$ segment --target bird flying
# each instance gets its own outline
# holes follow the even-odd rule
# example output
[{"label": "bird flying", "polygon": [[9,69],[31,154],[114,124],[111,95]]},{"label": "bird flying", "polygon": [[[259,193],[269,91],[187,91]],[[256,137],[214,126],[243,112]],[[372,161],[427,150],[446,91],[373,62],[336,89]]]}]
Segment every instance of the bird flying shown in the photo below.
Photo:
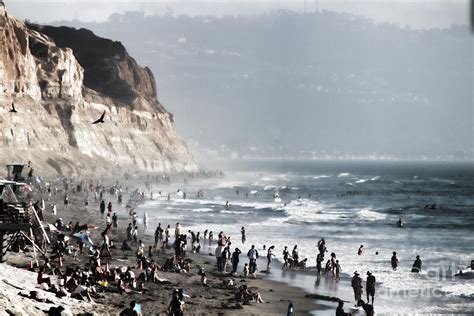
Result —
[{"label": "bird flying", "polygon": [[103,123],[104,123],[105,111],[104,111],[99,119],[93,122],[92,124]]}]

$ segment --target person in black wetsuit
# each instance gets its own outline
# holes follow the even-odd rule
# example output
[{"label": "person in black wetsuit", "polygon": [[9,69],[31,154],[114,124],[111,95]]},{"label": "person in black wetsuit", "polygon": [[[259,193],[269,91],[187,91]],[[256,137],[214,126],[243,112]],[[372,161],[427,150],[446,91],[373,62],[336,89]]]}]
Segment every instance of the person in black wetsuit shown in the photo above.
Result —
[{"label": "person in black wetsuit", "polygon": [[417,254],[416,259],[412,267],[412,268],[411,272],[415,273],[419,273],[421,272],[422,260],[421,261],[419,254],[418,256]]}]

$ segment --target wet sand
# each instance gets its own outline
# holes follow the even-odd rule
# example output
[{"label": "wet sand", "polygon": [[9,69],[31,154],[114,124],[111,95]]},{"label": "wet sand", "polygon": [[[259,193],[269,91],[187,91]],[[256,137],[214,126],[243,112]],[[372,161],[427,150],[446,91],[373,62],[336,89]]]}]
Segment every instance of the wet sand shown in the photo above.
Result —
[{"label": "wet sand", "polygon": [[[194,254],[187,250],[187,256],[192,260],[191,273],[179,273],[159,272],[160,277],[169,280],[171,284],[156,284],[149,282],[145,283],[146,292],[140,293],[121,294],[117,293],[104,293],[94,298],[97,307],[93,310],[100,314],[104,314],[104,309],[109,314],[115,314],[128,306],[129,302],[134,300],[142,305],[142,311],[144,315],[166,314],[173,290],[177,288],[183,288],[190,297],[185,299],[186,305],[186,314],[198,315],[213,314],[240,315],[273,315],[286,313],[289,302],[294,303],[296,315],[307,315],[328,307],[318,304],[312,299],[304,297],[308,293],[300,288],[290,286],[285,283],[272,280],[265,273],[259,273],[257,279],[249,278],[243,279],[239,277],[232,278],[236,285],[245,284],[250,287],[257,287],[265,303],[261,304],[243,305],[234,300],[235,286],[227,287],[223,285],[223,279],[227,277],[218,273],[215,267],[215,259],[212,255]],[[91,231],[91,238],[97,246],[101,244],[100,234],[106,227],[105,216],[101,217],[99,210],[99,201],[94,201],[93,194],[89,194],[89,205],[87,210],[84,205],[86,192],[75,193],[69,192],[69,205],[66,211],[63,204],[64,192],[59,191],[57,195],[44,202],[47,206],[51,203],[56,202],[58,206],[58,215],[54,216],[46,211],[44,215],[46,222],[53,223],[58,218],[62,218],[65,224],[69,223],[92,224],[100,227],[96,230]],[[130,265],[138,276],[142,270],[137,269],[135,251],[125,251],[119,250],[122,242],[125,238],[125,228],[131,220],[125,208],[126,200],[121,206],[117,205],[115,196],[104,194],[105,202],[111,201],[118,216],[119,229],[112,232],[110,238],[115,244],[118,249],[112,249],[112,259],[108,260],[110,268]],[[8,253],[5,260],[13,265],[27,267],[29,262],[28,254],[16,253]],[[90,258],[83,255],[78,255],[76,260],[71,256],[66,257],[63,268],[79,266],[83,268]],[[159,264],[163,264],[167,258],[171,257],[174,253],[173,249],[166,249],[164,253],[160,251],[153,254],[153,259]],[[151,236],[144,235],[143,225],[139,225],[139,239],[143,240],[146,249],[153,244]],[[208,286],[200,285],[200,278],[197,274],[199,267],[204,267],[208,280]],[[128,183],[128,188],[140,187],[139,182]],[[150,223],[149,230],[154,228],[157,223]],[[108,179],[104,184],[111,184],[114,182]],[[246,260],[245,256],[241,255],[241,261]],[[130,201],[135,205],[140,201]],[[47,193],[42,195],[47,199]]]}]

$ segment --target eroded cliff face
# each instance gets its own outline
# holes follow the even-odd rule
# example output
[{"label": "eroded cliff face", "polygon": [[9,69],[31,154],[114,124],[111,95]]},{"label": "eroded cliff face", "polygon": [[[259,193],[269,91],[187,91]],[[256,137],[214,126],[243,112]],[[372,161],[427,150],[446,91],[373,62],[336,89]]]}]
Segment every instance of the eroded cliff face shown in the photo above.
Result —
[{"label": "eroded cliff face", "polygon": [[[28,25],[9,16],[1,5],[0,8],[0,159],[0,163],[31,160],[38,171],[44,174],[120,173],[132,170],[141,170],[171,172],[192,171],[197,168],[185,144],[178,136],[175,130],[172,117],[157,100],[155,80],[150,70],[139,66],[120,43],[98,37],[88,30]],[[90,124],[105,111],[105,124]],[[18,113],[9,113],[13,101]]]}]

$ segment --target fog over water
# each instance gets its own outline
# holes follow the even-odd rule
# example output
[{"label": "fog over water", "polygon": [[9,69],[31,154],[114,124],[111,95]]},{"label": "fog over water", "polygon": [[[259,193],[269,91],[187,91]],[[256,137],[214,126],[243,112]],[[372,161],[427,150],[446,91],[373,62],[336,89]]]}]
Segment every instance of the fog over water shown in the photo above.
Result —
[{"label": "fog over water", "polygon": [[[100,12],[114,15],[84,17],[80,6],[87,6],[89,2],[77,1],[71,11],[81,13],[58,15],[65,6],[64,2],[54,3],[58,8],[49,20],[64,20],[54,23],[89,28],[102,36],[121,41],[138,62],[151,68],[157,79],[159,99],[175,117],[178,131],[194,150],[222,156],[262,156],[349,157],[353,156],[415,158],[472,159],[473,145],[473,38],[467,25],[467,3],[460,1],[430,2],[395,2],[392,8],[385,2],[331,2],[303,1],[299,4],[283,1],[278,5],[267,2],[224,1],[213,3],[202,1],[167,2],[168,6],[164,9],[154,2],[141,2],[132,7],[128,1],[100,1],[98,6],[106,5],[108,9]],[[12,5],[12,11],[25,4],[34,5],[35,1],[21,1]],[[42,19],[41,9],[38,14],[29,16],[30,20]],[[125,12],[127,8],[141,11]]]}]

